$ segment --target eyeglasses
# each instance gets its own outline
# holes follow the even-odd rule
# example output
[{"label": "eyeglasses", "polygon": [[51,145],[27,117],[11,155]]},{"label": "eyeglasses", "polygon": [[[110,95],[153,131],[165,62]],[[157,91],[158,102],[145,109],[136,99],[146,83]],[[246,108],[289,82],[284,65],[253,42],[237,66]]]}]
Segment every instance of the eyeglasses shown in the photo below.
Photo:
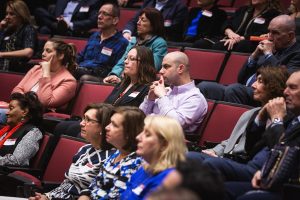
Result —
[{"label": "eyeglasses", "polygon": [[115,16],[104,11],[100,11],[99,13],[98,11],[98,15],[102,15],[106,17],[109,16],[113,17]]},{"label": "eyeglasses", "polygon": [[139,58],[129,57],[125,57],[125,61],[126,59],[132,62],[135,61],[140,61],[140,59]]},{"label": "eyeglasses", "polygon": [[101,123],[97,120],[91,119],[85,116],[83,116],[82,121],[88,124],[95,123]]}]

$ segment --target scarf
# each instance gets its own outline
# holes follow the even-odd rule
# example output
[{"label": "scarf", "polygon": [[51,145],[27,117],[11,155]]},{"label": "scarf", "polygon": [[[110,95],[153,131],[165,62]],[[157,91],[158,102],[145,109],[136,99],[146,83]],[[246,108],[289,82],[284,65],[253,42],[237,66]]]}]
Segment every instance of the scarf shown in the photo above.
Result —
[{"label": "scarf", "polygon": [[6,140],[10,138],[12,134],[16,132],[24,123],[25,122],[19,122],[17,125],[12,128],[8,125],[4,126],[0,131],[0,139],[4,134],[8,133],[7,134],[0,142],[0,149],[1,149]]}]

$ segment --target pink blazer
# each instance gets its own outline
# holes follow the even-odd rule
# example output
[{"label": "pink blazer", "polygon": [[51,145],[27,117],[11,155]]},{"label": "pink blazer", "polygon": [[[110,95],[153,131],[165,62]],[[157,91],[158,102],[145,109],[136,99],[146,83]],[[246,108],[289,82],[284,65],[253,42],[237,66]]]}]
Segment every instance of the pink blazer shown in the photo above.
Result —
[{"label": "pink blazer", "polygon": [[50,77],[42,77],[42,68],[40,65],[36,65],[29,71],[28,71],[24,77],[17,86],[13,89],[12,93],[16,92],[23,93],[30,91],[37,82],[39,85],[37,92],[38,97],[42,104],[48,108],[57,108],[62,106],[69,102],[75,95],[76,87],[77,83],[76,80],[69,71],[65,67],[52,76]]}]

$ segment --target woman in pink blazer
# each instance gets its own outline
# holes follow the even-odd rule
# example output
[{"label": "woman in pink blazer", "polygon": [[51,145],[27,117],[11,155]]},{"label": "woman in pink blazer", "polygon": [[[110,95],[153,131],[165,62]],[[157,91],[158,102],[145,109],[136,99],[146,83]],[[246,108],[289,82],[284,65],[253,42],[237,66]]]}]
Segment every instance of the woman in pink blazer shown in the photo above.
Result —
[{"label": "woman in pink blazer", "polygon": [[75,70],[76,66],[76,52],[75,47],[71,45],[64,42],[60,40],[55,39],[51,39],[45,44],[42,56],[43,61],[38,65],[34,66],[25,76],[17,86],[13,89],[12,93],[18,92],[23,93],[30,91],[36,92],[41,103],[47,108],[57,108],[63,106],[71,100],[75,96],[76,86],[77,84],[75,79],[71,73]]}]

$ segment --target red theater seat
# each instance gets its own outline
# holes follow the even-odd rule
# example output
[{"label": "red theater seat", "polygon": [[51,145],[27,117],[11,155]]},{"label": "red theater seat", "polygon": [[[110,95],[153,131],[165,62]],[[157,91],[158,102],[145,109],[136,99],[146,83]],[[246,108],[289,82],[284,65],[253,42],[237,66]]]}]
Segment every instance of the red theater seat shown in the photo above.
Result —
[{"label": "red theater seat", "polygon": [[0,101],[3,101],[8,102],[10,98],[11,93],[12,91],[23,78],[24,76],[24,74],[16,73],[12,72],[0,71]]}]

